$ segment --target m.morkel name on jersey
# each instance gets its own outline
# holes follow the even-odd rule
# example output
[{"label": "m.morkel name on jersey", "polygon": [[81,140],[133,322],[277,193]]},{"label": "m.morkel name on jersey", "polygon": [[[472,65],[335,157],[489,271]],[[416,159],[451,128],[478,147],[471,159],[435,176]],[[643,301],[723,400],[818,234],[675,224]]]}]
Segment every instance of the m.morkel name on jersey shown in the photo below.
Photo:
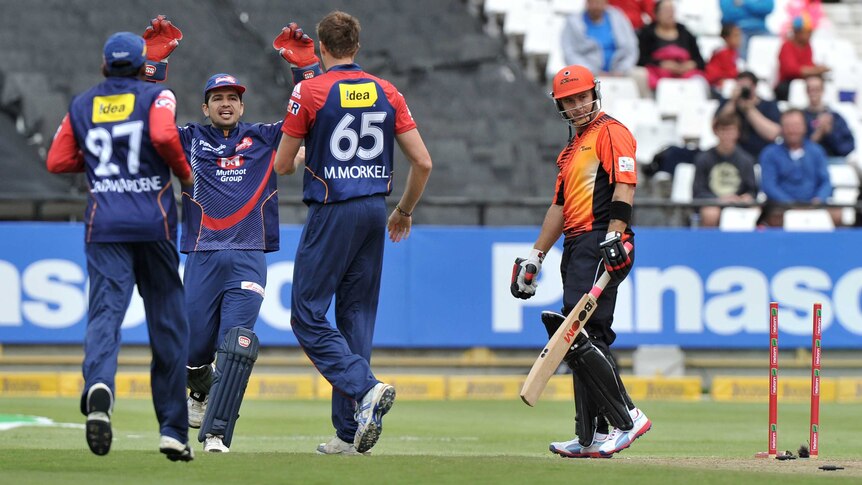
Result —
[{"label": "m.morkel name on jersey", "polygon": [[389,177],[385,166],[361,166],[339,167],[324,167],[324,177],[328,179],[348,179],[371,178],[379,178],[384,179]]}]

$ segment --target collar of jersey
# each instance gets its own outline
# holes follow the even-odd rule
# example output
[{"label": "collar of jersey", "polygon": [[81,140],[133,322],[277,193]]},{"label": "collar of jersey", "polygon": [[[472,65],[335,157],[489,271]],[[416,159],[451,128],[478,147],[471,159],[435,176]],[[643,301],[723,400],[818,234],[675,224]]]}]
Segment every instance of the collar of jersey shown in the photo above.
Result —
[{"label": "collar of jersey", "polygon": [[333,71],[331,70],[342,71],[361,71],[361,67],[355,63],[349,64],[342,64],[334,66],[326,71]]}]

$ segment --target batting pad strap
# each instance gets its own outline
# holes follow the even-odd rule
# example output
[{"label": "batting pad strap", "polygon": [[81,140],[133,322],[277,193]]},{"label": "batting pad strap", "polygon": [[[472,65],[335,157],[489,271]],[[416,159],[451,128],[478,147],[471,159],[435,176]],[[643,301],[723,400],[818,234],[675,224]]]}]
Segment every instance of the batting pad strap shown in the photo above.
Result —
[{"label": "batting pad strap", "polygon": [[209,394],[213,380],[213,369],[212,365],[208,364],[207,365],[196,367],[187,367],[187,384],[189,389],[193,392],[204,394]]},{"label": "batting pad strap", "polygon": [[156,82],[161,82],[166,80],[168,66],[167,62],[152,62],[154,61],[146,61],[145,73],[147,81]]},{"label": "batting pad strap", "polygon": [[623,201],[615,200],[610,203],[610,216],[609,214],[611,220],[616,219],[625,222],[627,225],[630,224],[633,209],[631,205]]},{"label": "batting pad strap", "polygon": [[200,442],[206,441],[206,435],[223,436],[223,444],[230,446],[233,431],[239,415],[239,409],[255,362],[259,351],[259,339],[251,330],[241,327],[234,327],[228,331],[217,352],[216,366],[207,409],[198,436]]}]

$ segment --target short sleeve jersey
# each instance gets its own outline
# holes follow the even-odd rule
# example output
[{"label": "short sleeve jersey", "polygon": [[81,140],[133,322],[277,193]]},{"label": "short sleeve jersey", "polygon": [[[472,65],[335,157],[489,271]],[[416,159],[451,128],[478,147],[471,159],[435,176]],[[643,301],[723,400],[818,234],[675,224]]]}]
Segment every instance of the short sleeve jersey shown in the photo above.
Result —
[{"label": "short sleeve jersey", "polygon": [[272,251],[279,250],[278,204],[276,179],[273,175],[274,155],[281,138],[281,121],[270,124],[241,122],[225,136],[224,131],[211,125],[189,124],[179,130],[181,142],[194,174],[194,185],[191,193],[183,191],[183,234],[181,244],[181,252],[233,249]]},{"label": "short sleeve jersey", "polygon": [[573,139],[560,154],[557,160],[559,171],[556,183],[554,203],[563,206],[564,224],[563,231],[568,238],[594,230],[607,230],[610,219],[610,204],[616,182],[637,185],[636,144],[633,136],[626,127],[613,118],[601,112],[597,117],[586,129],[583,133]]},{"label": "short sleeve jersey", "polygon": [[104,81],[74,98],[70,104],[69,115],[75,138],[84,155],[86,175],[90,191],[84,219],[86,227],[86,241],[99,243],[116,242],[175,240],[177,219],[176,206],[171,188],[171,169],[156,151],[150,138],[149,121],[149,109],[165,88],[132,78],[110,77]]},{"label": "short sleeve jersey", "polygon": [[287,135],[305,140],[306,156],[303,184],[303,200],[307,203],[331,203],[378,194],[388,195],[392,189],[394,136],[416,128],[404,98],[391,83],[362,71],[357,64],[337,65],[322,75],[303,81],[296,85],[291,96],[282,130]]}]

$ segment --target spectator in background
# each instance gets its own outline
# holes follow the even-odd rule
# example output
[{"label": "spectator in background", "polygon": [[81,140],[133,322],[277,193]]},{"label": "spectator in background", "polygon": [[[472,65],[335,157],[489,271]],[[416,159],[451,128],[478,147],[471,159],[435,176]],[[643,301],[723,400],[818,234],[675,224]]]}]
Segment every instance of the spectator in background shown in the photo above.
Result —
[{"label": "spectator in background", "polygon": [[824,80],[822,75],[810,75],[805,78],[807,92],[809,100],[809,106],[803,111],[806,119],[807,127],[807,136],[813,141],[820,144],[829,158],[841,158],[841,160],[832,160],[843,164],[844,158],[855,149],[855,141],[853,135],[844,119],[841,115],[830,110],[823,100],[824,86]]},{"label": "spectator in background", "polygon": [[632,26],[635,31],[639,30],[645,25],[644,16],[648,19],[650,24],[654,20],[655,0],[609,0],[610,5],[620,9],[628,18]]},{"label": "spectator in background", "polygon": [[626,75],[635,67],[638,59],[638,40],[630,23],[623,12],[616,8],[608,5],[608,0],[587,0],[585,12],[568,15],[562,35],[562,44],[565,63],[569,65],[583,65],[598,75],[606,74],[619,76]]},{"label": "spectator in background", "polygon": [[[695,159],[695,176],[693,184],[693,199],[713,199],[723,203],[753,203],[758,191],[754,171],[755,159],[738,146],[741,122],[739,116],[735,113],[731,112],[720,115],[713,120],[713,130],[718,139],[718,145],[697,155]],[[701,224],[708,227],[715,227],[719,225],[721,206],[705,206],[700,208]]]},{"label": "spectator in background", "polygon": [[730,98],[722,101],[716,113],[716,117],[724,114],[736,112],[740,116],[741,126],[739,143],[740,147],[754,157],[758,157],[763,148],[774,141],[781,131],[780,122],[781,114],[776,102],[760,99],[756,92],[758,78],[750,71],[744,71],[737,76],[737,83]]},{"label": "spectator in background", "polygon": [[[761,168],[761,187],[769,203],[790,204],[796,203],[809,204],[823,204],[831,196],[832,188],[827,167],[828,163],[825,151],[817,144],[806,138],[805,114],[800,109],[789,109],[781,115],[781,133],[784,140],[780,143],[775,143],[764,148],[759,157]],[[773,206],[766,215],[766,221],[768,225],[780,227],[783,223],[783,208]],[[840,221],[840,210],[833,213],[833,219]]]},{"label": "spectator in background", "polygon": [[755,35],[772,35],[766,25],[766,18],[774,9],[774,0],[720,0],[720,6],[722,14],[722,24],[734,24],[740,27],[742,33],[742,37],[739,52],[742,57],[746,59],[748,40]]},{"label": "spectator in background", "polygon": [[742,30],[737,25],[731,24],[723,24],[721,31],[721,36],[725,42],[725,47],[719,49],[714,52],[710,60],[706,65],[705,70],[706,79],[715,90],[719,91],[723,82],[729,79],[735,79],[738,74],[737,61],[739,58],[739,50],[743,39]]},{"label": "spectator in background", "polygon": [[684,26],[675,20],[675,9],[671,0],[660,0],[655,6],[655,22],[641,29],[639,36],[640,56],[637,65],[646,66],[648,73],[649,87],[654,90],[661,78],[688,78],[696,76],[703,76],[704,62],[694,35]]},{"label": "spectator in background", "polygon": [[799,79],[812,75],[821,75],[831,69],[827,66],[815,64],[813,58],[813,53],[810,41],[812,30],[811,18],[806,15],[794,17],[792,24],[792,32],[790,38],[784,42],[779,52],[778,61],[779,67],[778,82],[775,88],[776,100],[788,100],[790,82],[795,79]]}]

